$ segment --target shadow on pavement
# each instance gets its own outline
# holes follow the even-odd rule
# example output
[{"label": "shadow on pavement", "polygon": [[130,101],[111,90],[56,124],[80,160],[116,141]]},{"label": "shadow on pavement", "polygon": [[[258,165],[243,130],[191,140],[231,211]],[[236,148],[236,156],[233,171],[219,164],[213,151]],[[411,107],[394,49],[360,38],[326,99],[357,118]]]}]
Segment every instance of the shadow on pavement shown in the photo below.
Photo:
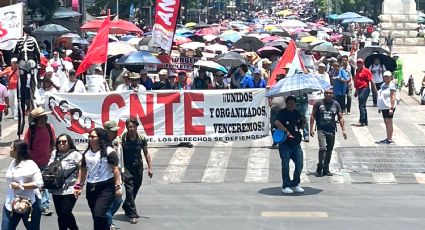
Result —
[{"label": "shadow on pavement", "polygon": [[[116,214],[113,216],[113,220],[128,222],[129,222],[129,218],[124,214]],[[150,217],[142,216],[141,216],[138,218],[140,222],[141,219],[150,219]]]},{"label": "shadow on pavement", "polygon": [[283,194],[281,190],[283,189],[280,187],[272,187],[268,188],[264,188],[259,190],[258,193],[270,196],[300,196],[315,195],[321,193],[323,190],[310,187],[303,187],[305,191],[304,193]]}]

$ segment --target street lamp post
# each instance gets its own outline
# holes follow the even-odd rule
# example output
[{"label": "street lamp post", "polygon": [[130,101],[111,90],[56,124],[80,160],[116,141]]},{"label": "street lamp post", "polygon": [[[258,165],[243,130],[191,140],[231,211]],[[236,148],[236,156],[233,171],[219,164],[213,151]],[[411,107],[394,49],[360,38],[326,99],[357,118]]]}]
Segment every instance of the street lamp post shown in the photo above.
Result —
[{"label": "street lamp post", "polygon": [[119,18],[119,0],[116,0],[116,10],[117,18]]}]

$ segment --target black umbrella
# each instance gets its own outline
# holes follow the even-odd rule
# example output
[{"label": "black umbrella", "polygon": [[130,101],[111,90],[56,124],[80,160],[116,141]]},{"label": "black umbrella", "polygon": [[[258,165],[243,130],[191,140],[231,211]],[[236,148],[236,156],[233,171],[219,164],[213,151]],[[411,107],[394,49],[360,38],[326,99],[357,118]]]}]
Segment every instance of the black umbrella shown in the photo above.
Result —
[{"label": "black umbrella", "polygon": [[324,53],[331,54],[339,54],[339,50],[332,45],[332,44],[328,42],[323,42],[325,43],[322,43],[313,47],[311,51]]},{"label": "black umbrella", "polygon": [[238,40],[234,45],[235,48],[239,48],[244,50],[248,52],[255,52],[259,49],[263,47],[264,47],[264,43],[262,41],[255,37],[245,36]]},{"label": "black umbrella", "polygon": [[290,37],[290,34],[286,31],[273,31],[269,34],[274,35],[275,35],[283,37]]},{"label": "black umbrella", "polygon": [[90,43],[84,38],[72,38],[71,41],[72,45],[73,44],[88,45]]},{"label": "black umbrella", "polygon": [[248,63],[243,56],[242,56],[238,53],[232,51],[227,53],[225,53],[217,56],[212,60],[224,66],[232,66],[230,67],[239,66],[243,64],[249,65],[248,64]]},{"label": "black umbrella", "polygon": [[387,50],[381,47],[377,46],[369,46],[359,50],[356,57],[364,59],[373,54],[379,53],[380,54],[385,54],[390,55],[390,51]]},{"label": "black umbrella", "polygon": [[297,48],[306,49],[306,50],[310,49],[310,47],[309,43],[308,43],[297,41],[296,44]]},{"label": "black umbrella", "polygon": [[267,58],[271,56],[281,56],[282,54],[282,50],[278,49],[280,48],[270,46],[266,46],[262,48],[258,50],[257,49],[257,54],[258,53],[260,57],[265,58]]},{"label": "black umbrella", "polygon": [[273,41],[265,44],[265,46],[268,46],[275,47],[283,51],[284,50],[288,47],[287,43],[285,41],[277,40],[275,41]]},{"label": "black umbrella", "polygon": [[152,38],[151,34],[150,36],[149,34],[148,36],[146,36],[142,39],[139,41],[139,46],[148,45]]},{"label": "black umbrella", "polygon": [[391,71],[391,72],[395,70],[397,65],[395,60],[391,57],[387,55],[383,54],[371,54],[373,55],[369,55],[365,60],[365,65],[368,69],[374,62],[375,58],[377,58],[379,59],[381,64],[385,66],[386,70]]}]

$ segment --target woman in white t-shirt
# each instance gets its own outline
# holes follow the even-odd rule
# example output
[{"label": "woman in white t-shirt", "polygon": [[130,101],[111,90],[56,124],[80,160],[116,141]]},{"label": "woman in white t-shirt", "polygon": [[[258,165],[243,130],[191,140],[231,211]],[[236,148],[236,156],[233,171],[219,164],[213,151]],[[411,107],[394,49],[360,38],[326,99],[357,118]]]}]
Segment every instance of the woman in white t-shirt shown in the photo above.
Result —
[{"label": "woman in white t-shirt", "polygon": [[393,131],[393,117],[396,105],[397,105],[396,100],[396,93],[397,89],[396,85],[392,80],[392,74],[390,71],[386,71],[383,75],[384,82],[378,92],[378,98],[377,105],[380,112],[382,112],[383,117],[386,128],[386,132],[387,138],[379,142],[382,144],[389,144],[393,143],[392,139]]},{"label": "woman in white t-shirt", "polygon": [[[7,193],[3,211],[2,224],[1,229],[8,229],[15,230],[22,219],[26,228],[27,229],[40,229],[41,211],[40,199],[41,199],[40,189],[43,185],[42,175],[37,165],[30,157],[28,151],[29,147],[28,144],[21,140],[16,140],[11,147],[10,155],[13,159],[6,173],[7,185]],[[24,197],[30,200],[32,207],[27,213],[20,213],[14,212],[12,207],[15,196],[19,196]]]},{"label": "woman in white t-shirt", "polygon": [[[380,60],[377,56],[374,60],[374,62],[369,68],[372,74],[372,79],[374,84],[375,84],[377,91],[379,91],[383,82],[383,74],[386,70],[386,66],[380,63]],[[373,106],[376,107],[377,105],[377,95],[375,91],[372,91],[373,101]]]},{"label": "woman in white t-shirt", "polygon": [[120,197],[122,196],[121,183],[122,185],[120,171],[118,165],[119,159],[117,153],[109,145],[108,135],[105,129],[99,128],[95,128],[89,135],[89,146],[83,154],[81,169],[78,176],[77,181],[74,187],[74,194],[78,197],[81,193],[81,191],[84,186],[85,181],[87,181],[87,188],[86,195],[94,223],[94,230],[101,230],[110,229],[110,223],[108,223],[107,214],[115,198],[115,196]]},{"label": "woman in white t-shirt", "polygon": [[70,70],[69,73],[68,83],[66,88],[64,88],[62,92],[67,93],[77,93],[75,94],[82,93],[86,93],[86,89],[84,84],[81,80],[77,79],[75,70]]}]

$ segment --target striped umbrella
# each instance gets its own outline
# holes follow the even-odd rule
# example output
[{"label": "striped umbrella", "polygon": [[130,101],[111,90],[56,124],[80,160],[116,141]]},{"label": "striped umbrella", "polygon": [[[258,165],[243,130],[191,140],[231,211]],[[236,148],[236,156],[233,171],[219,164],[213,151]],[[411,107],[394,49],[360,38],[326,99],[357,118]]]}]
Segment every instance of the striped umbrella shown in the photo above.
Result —
[{"label": "striped umbrella", "polygon": [[279,81],[267,92],[266,97],[287,96],[293,95],[296,96],[302,95],[306,93],[309,93],[317,91],[324,90],[330,87],[330,84],[326,85],[323,82],[319,82],[318,78],[317,78],[310,74],[297,73],[293,75],[285,78]]}]

